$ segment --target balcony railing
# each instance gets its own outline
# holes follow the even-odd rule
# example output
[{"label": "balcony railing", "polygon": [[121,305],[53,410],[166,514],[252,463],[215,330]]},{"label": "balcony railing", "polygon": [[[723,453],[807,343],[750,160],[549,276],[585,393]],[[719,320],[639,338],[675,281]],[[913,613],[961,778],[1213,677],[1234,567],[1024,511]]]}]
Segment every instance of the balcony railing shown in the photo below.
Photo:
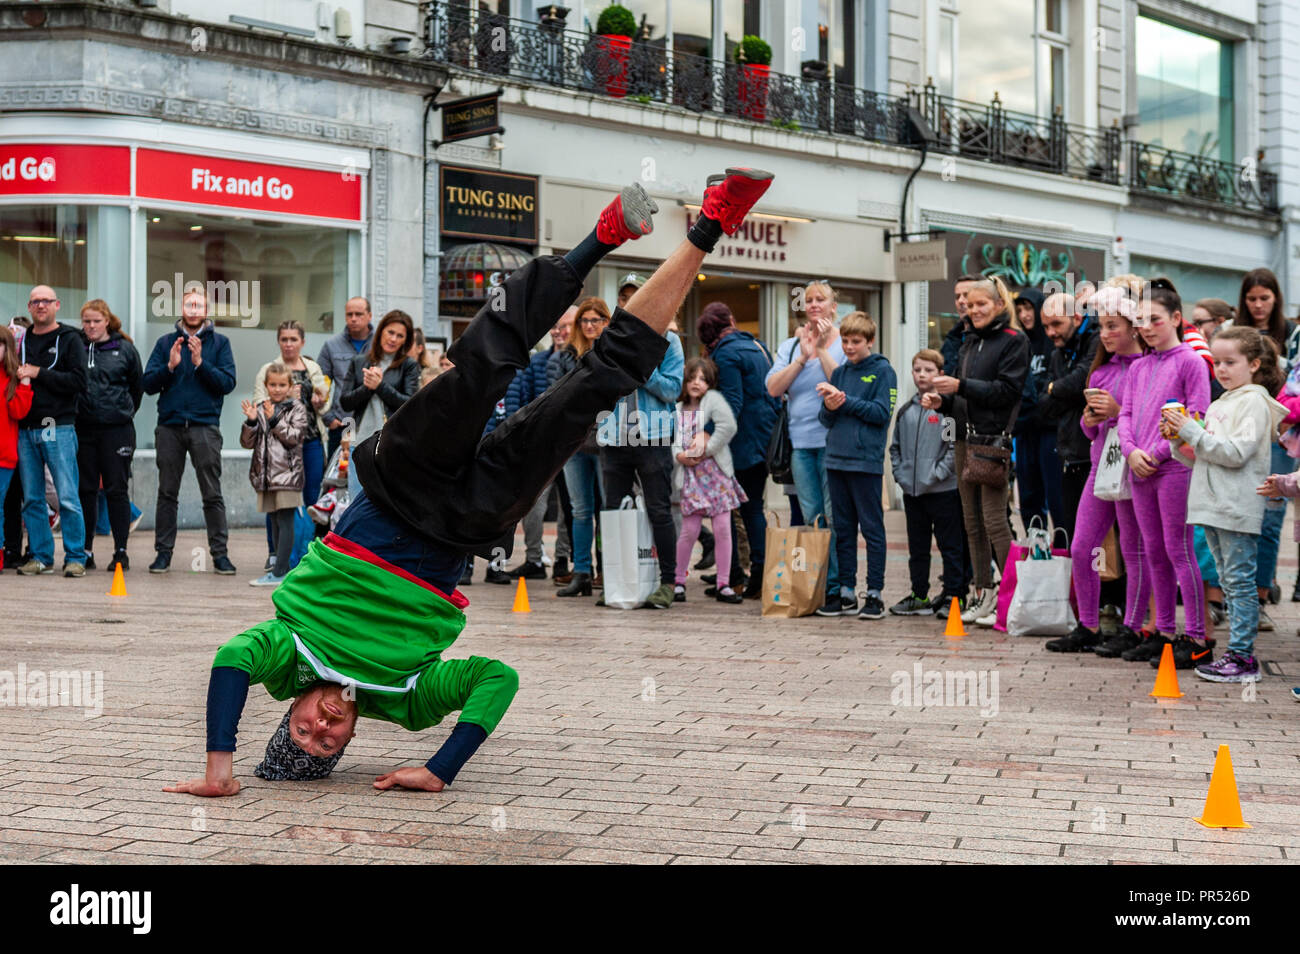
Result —
[{"label": "balcony railing", "polygon": [[1134,191],[1179,198],[1183,200],[1262,212],[1277,212],[1277,175],[1259,169],[1257,163],[1233,164],[1214,159],[1137,142],[1129,142],[1129,186]]},{"label": "balcony railing", "polygon": [[[834,82],[824,71],[807,70],[799,77],[671,51],[663,41],[629,42],[566,29],[565,22],[542,9],[539,23],[474,9],[464,0],[433,0],[424,4],[424,55],[434,61],[492,76],[722,115],[785,129],[843,135],[886,144],[904,144],[908,108],[918,109],[931,130],[930,150],[960,158],[1049,172],[1223,207],[1268,212],[1276,212],[1276,176],[1260,171],[1242,178],[1233,166],[1123,140],[1118,128],[1097,130],[1065,122],[1058,114],[1047,118],[1006,110],[997,99],[985,106],[940,96],[932,85],[900,98]],[[1123,175],[1126,144],[1129,169]]]}]

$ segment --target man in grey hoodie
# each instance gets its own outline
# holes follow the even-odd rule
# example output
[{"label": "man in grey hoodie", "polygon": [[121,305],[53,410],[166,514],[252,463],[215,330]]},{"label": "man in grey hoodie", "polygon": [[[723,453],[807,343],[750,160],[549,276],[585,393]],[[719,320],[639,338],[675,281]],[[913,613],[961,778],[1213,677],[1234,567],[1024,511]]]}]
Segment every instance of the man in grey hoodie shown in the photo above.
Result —
[{"label": "man in grey hoodie", "polygon": [[[943,356],[934,350],[923,349],[912,360],[912,376],[918,392],[896,414],[893,437],[889,449],[894,479],[903,491],[909,550],[909,572],[913,592],[889,609],[893,615],[948,615],[953,596],[964,603],[968,583],[963,570],[962,513],[955,471],[955,427],[951,419],[921,406],[921,395],[934,390],[933,379],[943,372]],[[942,596],[932,603],[928,598],[932,535],[942,556]]]}]

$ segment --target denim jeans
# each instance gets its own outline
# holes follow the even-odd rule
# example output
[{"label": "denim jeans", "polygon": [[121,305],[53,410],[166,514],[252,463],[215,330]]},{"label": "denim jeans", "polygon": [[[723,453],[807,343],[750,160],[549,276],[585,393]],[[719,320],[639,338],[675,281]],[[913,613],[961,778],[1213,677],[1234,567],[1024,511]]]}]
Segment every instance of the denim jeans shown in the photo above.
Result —
[{"label": "denim jeans", "polygon": [[595,521],[598,510],[598,500],[595,483],[600,482],[600,498],[604,497],[602,470],[599,455],[578,451],[564,464],[564,474],[573,510],[571,533],[573,556],[573,569],[575,573],[592,573],[592,550],[595,532]]},{"label": "denim jeans", "polygon": [[[0,467],[0,502],[4,499],[7,493],[15,468],[6,468]],[[5,535],[3,521],[0,521],[0,551],[2,551],[5,543]]]},{"label": "denim jeans", "polygon": [[[1285,517],[1286,498],[1269,498],[1266,503],[1266,510],[1258,540],[1256,583],[1257,588],[1267,588],[1272,586],[1276,574],[1281,535]],[[1274,443],[1271,449],[1270,474],[1290,474],[1295,468],[1295,461],[1279,443]]]},{"label": "denim jeans", "polygon": [[797,494],[805,525],[811,526],[818,514],[825,516],[823,526],[832,530],[828,566],[826,599],[834,597],[834,586],[839,577],[836,542],[833,531],[833,519],[830,489],[824,461],[825,452],[824,448],[794,449],[791,464]]},{"label": "denim jeans", "polygon": [[19,429],[19,465],[24,493],[24,520],[33,557],[46,566],[54,566],[54,542],[46,510],[44,467],[48,467],[52,476],[59,503],[65,563],[84,563],[85,526],[78,493],[77,438],[74,426],[56,426],[52,432],[47,428]]},{"label": "denim jeans", "polygon": [[1229,622],[1230,636],[1228,648],[1243,655],[1253,655],[1254,643],[1258,628],[1260,605],[1253,581],[1256,575],[1255,562],[1260,535],[1235,532],[1212,527],[1204,527],[1205,536],[1217,566]]}]

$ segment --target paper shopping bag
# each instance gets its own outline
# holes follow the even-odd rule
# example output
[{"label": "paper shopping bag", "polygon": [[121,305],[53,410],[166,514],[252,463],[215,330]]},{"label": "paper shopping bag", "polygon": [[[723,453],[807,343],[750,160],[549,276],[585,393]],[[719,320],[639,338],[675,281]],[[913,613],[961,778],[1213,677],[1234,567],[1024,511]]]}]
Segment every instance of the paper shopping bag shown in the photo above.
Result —
[{"label": "paper shopping bag", "polygon": [[1070,602],[1071,572],[1071,559],[1067,557],[1055,557],[1050,559],[1021,561],[1018,568],[1016,587],[1007,618],[1007,633],[1013,636],[1066,636],[1075,628],[1077,621]]},{"label": "paper shopping bag", "polygon": [[831,539],[831,530],[816,526],[796,526],[782,528],[776,514],[769,513],[767,532],[762,598],[762,617],[794,618],[809,615],[824,604]]},{"label": "paper shopping bag", "polygon": [[634,609],[643,605],[659,585],[659,570],[658,555],[654,547],[653,532],[642,497],[624,497],[619,509],[600,512],[600,522],[603,564],[604,596],[605,606],[623,609]]}]

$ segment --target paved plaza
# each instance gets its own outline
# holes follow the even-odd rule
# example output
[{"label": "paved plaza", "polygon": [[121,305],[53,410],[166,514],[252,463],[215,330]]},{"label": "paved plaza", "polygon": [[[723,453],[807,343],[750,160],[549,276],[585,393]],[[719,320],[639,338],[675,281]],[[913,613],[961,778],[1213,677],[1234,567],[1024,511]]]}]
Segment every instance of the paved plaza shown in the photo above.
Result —
[{"label": "paved plaza", "polygon": [[[444,793],[374,791],[373,777],[396,766],[422,764],[439,746],[454,722],[418,734],[366,719],[331,778],[309,783],[267,782],[251,774],[286,707],[254,685],[243,717],[234,769],[244,788],[232,799],[163,794],[163,785],[203,774],[205,694],[214,651],[231,635],[272,615],[270,590],[249,587],[266,556],[262,531],[232,533],[235,579],[190,571],[188,553],[205,542],[201,533],[181,533],[171,574],[151,577],[147,536],[135,538],[127,598],[109,598],[109,574],[93,571],[84,579],[0,577],[0,666],[32,688],[49,672],[89,672],[82,705],[18,705],[0,711],[0,858],[9,863],[348,863],[525,862],[746,863],[1278,863],[1300,855],[1300,777],[1291,686],[1300,683],[1299,603],[1271,608],[1278,632],[1262,634],[1257,650],[1269,673],[1254,694],[1179,673],[1183,699],[1163,703],[1148,697],[1156,673],[1146,665],[1045,652],[1040,638],[1017,638],[974,628],[962,639],[946,639],[934,618],[761,620],[756,602],[733,608],[707,599],[693,576],[687,602],[666,612],[606,610],[590,599],[556,600],[549,579],[531,586],[531,614],[512,614],[513,587],[485,585],[479,560],[466,630],[447,656],[497,657],[519,670],[521,689],[500,727]],[[1248,830],[1214,831],[1197,825],[1218,745],[1229,744]],[[890,513],[887,605],[907,593],[906,550],[901,515]],[[924,691],[934,672],[973,675],[951,680],[942,704]],[[1280,575],[1289,596],[1296,561],[1283,559]],[[102,673],[102,712],[94,717],[95,673]]]}]

